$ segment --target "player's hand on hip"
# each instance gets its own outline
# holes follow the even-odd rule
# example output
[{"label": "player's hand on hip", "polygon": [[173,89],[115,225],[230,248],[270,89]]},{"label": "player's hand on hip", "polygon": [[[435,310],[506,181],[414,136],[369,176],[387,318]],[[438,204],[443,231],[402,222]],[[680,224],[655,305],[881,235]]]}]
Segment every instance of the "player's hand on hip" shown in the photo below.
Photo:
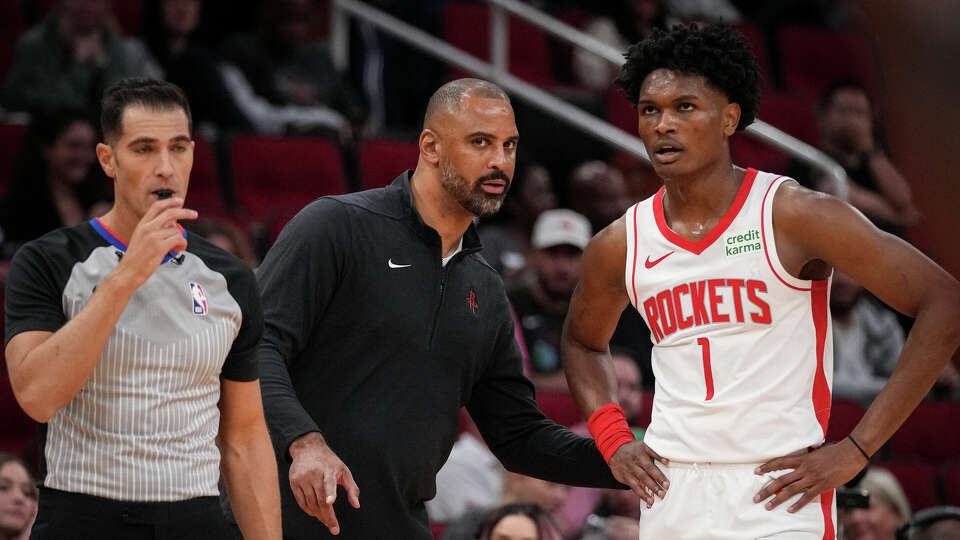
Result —
[{"label": "player's hand on hip", "polygon": [[839,443],[825,445],[814,451],[776,458],[763,464],[754,471],[759,475],[780,470],[791,469],[793,470],[773,480],[762,488],[754,497],[754,503],[760,503],[773,496],[765,505],[766,510],[771,510],[797,494],[802,493],[801,499],[788,508],[788,512],[793,513],[798,511],[821,494],[844,484],[850,480],[867,464],[867,460],[851,442],[845,439]]},{"label": "player's hand on hip", "polygon": [[186,248],[187,242],[177,224],[178,220],[189,220],[197,218],[197,212],[183,207],[184,200],[180,198],[160,199],[153,203],[141,219],[134,230],[120,265],[131,276],[141,284],[151,276],[166,255],[172,251],[180,252]]},{"label": "player's hand on hip", "polygon": [[658,461],[666,465],[670,462],[656,453],[641,441],[635,441],[622,445],[611,457],[609,463],[613,476],[622,483],[628,485],[648,506],[653,504],[655,494],[662,500],[669,486],[669,482],[664,474],[656,464]]},{"label": "player's hand on hip", "polygon": [[350,471],[329,447],[319,433],[313,432],[300,437],[290,445],[290,454],[293,459],[289,474],[289,479],[292,492],[298,504],[304,512],[318,519],[326,525],[332,534],[337,535],[341,531],[333,507],[337,494],[337,485],[342,485],[346,492],[349,504],[355,508],[359,508],[359,489]]}]

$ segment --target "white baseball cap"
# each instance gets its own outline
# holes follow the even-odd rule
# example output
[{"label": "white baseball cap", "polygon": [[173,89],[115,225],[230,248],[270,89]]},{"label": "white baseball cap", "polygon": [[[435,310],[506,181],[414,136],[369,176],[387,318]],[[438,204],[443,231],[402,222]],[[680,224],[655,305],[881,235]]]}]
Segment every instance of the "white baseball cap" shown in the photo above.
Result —
[{"label": "white baseball cap", "polygon": [[570,245],[582,250],[586,247],[592,236],[591,226],[587,218],[580,214],[568,209],[553,209],[542,212],[535,221],[531,237],[531,244],[534,249],[544,249],[560,245]]}]

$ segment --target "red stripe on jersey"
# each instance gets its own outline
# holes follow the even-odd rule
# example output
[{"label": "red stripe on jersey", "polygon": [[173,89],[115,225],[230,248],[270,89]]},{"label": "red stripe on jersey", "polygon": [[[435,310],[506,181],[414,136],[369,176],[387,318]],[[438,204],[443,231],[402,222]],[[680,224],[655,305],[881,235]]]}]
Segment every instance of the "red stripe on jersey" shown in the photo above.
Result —
[{"label": "red stripe on jersey", "polygon": [[635,279],[636,269],[638,242],[637,207],[638,209],[639,203],[634,206],[634,214],[633,218],[634,228],[634,254],[633,267],[631,279],[631,283],[633,291],[633,298],[634,304],[639,312],[640,306],[636,290],[636,281]]},{"label": "red stripe on jersey", "polygon": [[662,201],[664,186],[659,189],[653,200],[653,209],[656,223],[662,235],[669,241],[685,250],[698,255],[710,246],[729,226],[740,211],[746,200],[758,172],[757,170],[750,168],[746,173],[733,203],[718,223],[710,230],[708,234],[698,241],[691,241],[679,235],[670,229],[665,220]]},{"label": "red stripe on jersey", "polygon": [[764,196],[761,208],[761,233],[765,256],[771,271],[784,285],[792,289],[800,291],[807,291],[812,289],[797,287],[789,283],[782,278],[773,265],[770,256],[769,250],[767,246],[765,230],[765,217],[764,212],[766,208],[766,201],[771,189],[777,184],[777,180],[783,176],[779,176],[768,186],[767,191]]},{"label": "red stripe on jersey", "polygon": [[811,289],[811,300],[816,339],[817,366],[812,391],[812,400],[816,417],[822,428],[825,437],[827,431],[831,406],[831,397],[830,388],[824,372],[824,355],[828,324],[828,288],[828,280],[813,281]]},{"label": "red stripe on jersey", "polygon": [[836,537],[833,524],[832,511],[834,492],[833,488],[821,494],[820,498],[821,508],[824,519],[824,534],[822,538],[824,540],[835,540]]}]

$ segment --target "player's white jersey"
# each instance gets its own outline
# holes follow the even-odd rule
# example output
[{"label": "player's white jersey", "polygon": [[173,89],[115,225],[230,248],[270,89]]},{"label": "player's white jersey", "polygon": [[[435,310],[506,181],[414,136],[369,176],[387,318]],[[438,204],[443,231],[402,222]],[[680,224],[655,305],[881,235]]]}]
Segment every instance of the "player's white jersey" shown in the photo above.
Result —
[{"label": "player's white jersey", "polygon": [[644,441],[662,456],[679,462],[756,463],[822,443],[829,418],[832,380],[832,339],[828,300],[830,280],[810,281],[796,279],[785,271],[778,258],[773,231],[772,210],[776,191],[787,178],[749,169],[732,206],[715,227],[699,241],[689,241],[670,230],[663,216],[662,188],[656,195],[629,208],[626,214],[627,261],[625,275],[628,295],[651,329],[653,371],[656,377],[652,419]]}]

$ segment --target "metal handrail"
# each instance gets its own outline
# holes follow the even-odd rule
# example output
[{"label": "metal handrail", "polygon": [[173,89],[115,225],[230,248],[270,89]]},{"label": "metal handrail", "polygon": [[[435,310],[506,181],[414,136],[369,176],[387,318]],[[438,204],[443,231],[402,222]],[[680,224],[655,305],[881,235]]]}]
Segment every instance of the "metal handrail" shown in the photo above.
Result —
[{"label": "metal handrail", "polygon": [[[541,28],[554,36],[612,63],[619,67],[625,63],[623,52],[561,21],[517,0],[487,0],[496,11],[504,10]],[[842,166],[822,151],[758,119],[745,128],[745,133],[794,156],[825,172],[834,184],[834,195],[844,200],[848,198],[848,178]]]},{"label": "metal handrail", "polygon": [[[427,53],[498,84],[511,94],[600,139],[649,163],[649,158],[640,139],[508,73],[508,28],[506,12],[521,18],[572,44],[620,66],[625,62],[622,52],[573,27],[516,0],[487,0],[491,5],[490,27],[491,31],[490,53],[493,63],[485,62],[407,23],[389,15],[359,0],[334,0],[332,23],[332,58],[339,69],[345,68],[348,61],[348,16],[355,16],[377,27],[382,31]],[[749,135],[788,153],[825,172],[834,184],[834,195],[845,200],[848,194],[847,176],[842,166],[818,149],[760,120],[756,120],[744,130]]]},{"label": "metal handrail", "polygon": [[[468,71],[496,83],[509,93],[616,147],[645,160],[650,161],[640,139],[536,87],[433,36],[407,23],[389,15],[358,0],[334,0],[333,5],[335,10],[359,17],[396,38]],[[346,57],[338,47],[345,47],[347,25],[342,21],[336,21],[339,14],[334,14],[334,38],[342,41],[334,44],[334,59]]]}]

